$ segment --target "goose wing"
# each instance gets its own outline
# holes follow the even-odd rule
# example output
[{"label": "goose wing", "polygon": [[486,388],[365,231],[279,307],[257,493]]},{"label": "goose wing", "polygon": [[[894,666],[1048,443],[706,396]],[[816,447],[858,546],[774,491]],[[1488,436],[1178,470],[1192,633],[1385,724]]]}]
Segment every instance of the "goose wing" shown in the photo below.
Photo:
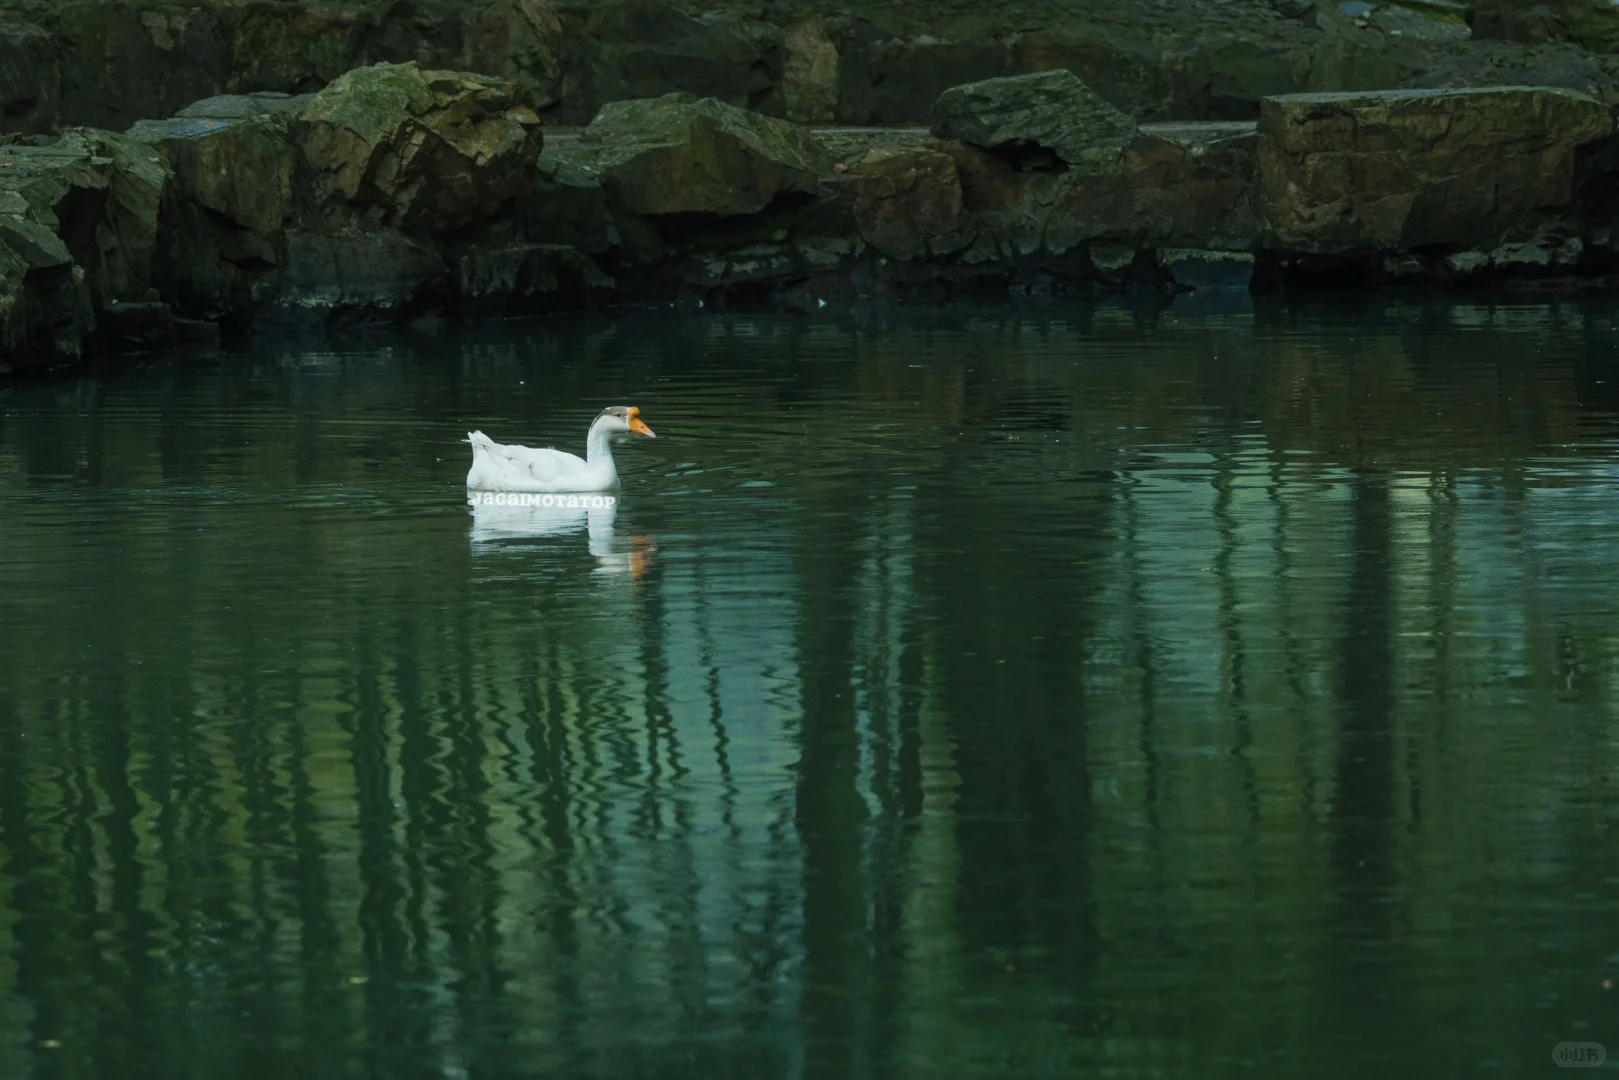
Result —
[{"label": "goose wing", "polygon": [[495,490],[517,490],[555,485],[584,474],[587,464],[585,460],[573,454],[548,448],[532,448],[520,445],[496,443],[480,432],[469,432],[468,439],[473,448],[474,461],[468,477],[468,487]]},{"label": "goose wing", "polygon": [[537,483],[556,484],[575,477],[582,477],[587,469],[587,462],[576,455],[555,449],[508,446],[507,450],[511,452],[511,460],[514,466],[525,471],[529,478]]}]

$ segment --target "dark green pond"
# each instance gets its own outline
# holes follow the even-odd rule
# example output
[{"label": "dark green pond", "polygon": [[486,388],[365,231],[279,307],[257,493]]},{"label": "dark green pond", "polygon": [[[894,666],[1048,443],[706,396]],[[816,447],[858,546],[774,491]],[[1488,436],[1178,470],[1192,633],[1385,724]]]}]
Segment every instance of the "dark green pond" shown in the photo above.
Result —
[{"label": "dark green pond", "polygon": [[[227,357],[154,359],[112,375],[31,382],[0,390],[0,1078],[918,1077],[1545,1076],[1559,1042],[1601,1043],[1618,1058],[1619,849],[1619,309],[1581,304],[1406,306],[1381,302],[1356,310],[1182,315],[1105,308],[541,322],[384,344],[266,343]],[[620,446],[621,504],[590,514],[467,507],[465,432],[582,452],[586,424],[606,404],[636,404],[659,437]]]}]

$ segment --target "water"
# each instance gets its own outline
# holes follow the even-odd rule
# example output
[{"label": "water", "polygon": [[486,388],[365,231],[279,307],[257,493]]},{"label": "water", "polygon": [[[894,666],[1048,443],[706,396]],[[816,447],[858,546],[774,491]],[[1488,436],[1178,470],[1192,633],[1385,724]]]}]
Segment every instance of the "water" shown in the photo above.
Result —
[{"label": "water", "polygon": [[[286,344],[0,389],[0,1077],[1117,1077],[1546,1075],[1556,1043],[1619,1041],[1619,733],[1619,309],[1592,304],[1410,306],[1184,317],[1107,308],[536,323],[380,345]],[[465,431],[580,450],[590,417],[608,403],[637,405],[660,437],[621,446],[622,502],[612,510],[473,513],[464,502]]]}]

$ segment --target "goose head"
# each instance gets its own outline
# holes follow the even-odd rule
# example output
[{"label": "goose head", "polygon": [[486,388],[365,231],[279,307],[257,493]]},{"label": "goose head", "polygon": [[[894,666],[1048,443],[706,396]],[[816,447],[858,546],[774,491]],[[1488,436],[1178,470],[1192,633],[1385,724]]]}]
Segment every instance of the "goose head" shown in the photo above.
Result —
[{"label": "goose head", "polygon": [[631,433],[655,438],[654,432],[640,419],[638,407],[611,406],[604,409],[592,424],[592,431],[600,431],[606,433]]}]

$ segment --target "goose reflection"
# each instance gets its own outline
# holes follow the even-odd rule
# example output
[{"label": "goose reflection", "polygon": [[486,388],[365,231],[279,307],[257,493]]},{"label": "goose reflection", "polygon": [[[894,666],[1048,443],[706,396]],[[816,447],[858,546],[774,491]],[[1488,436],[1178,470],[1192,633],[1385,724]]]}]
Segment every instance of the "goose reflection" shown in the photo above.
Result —
[{"label": "goose reflection", "polygon": [[571,536],[582,532],[587,534],[589,553],[597,560],[596,573],[629,573],[638,580],[649,568],[656,548],[650,537],[631,537],[629,551],[615,550],[615,524],[618,511],[618,497],[611,495],[546,496],[485,492],[468,497],[472,515],[471,543],[474,555],[503,550],[528,541]]}]

